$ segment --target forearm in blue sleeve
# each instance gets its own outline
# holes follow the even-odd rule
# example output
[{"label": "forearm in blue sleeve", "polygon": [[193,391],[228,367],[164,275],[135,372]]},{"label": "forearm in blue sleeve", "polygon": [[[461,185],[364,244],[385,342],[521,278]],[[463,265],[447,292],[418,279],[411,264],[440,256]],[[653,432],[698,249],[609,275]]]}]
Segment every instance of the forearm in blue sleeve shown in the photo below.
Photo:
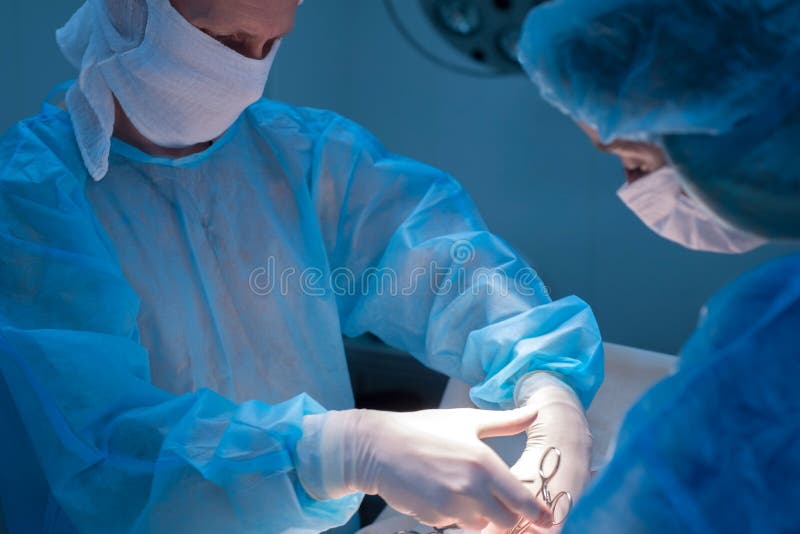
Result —
[{"label": "forearm in blue sleeve", "polygon": [[296,475],[296,444],[301,437],[303,416],[324,411],[304,394],[274,406],[258,402],[235,403],[208,389],[177,396],[155,387],[150,381],[149,354],[138,342],[136,323],[138,299],[125,279],[110,246],[86,202],[80,183],[52,161],[52,176],[30,176],[31,169],[49,169],[44,151],[35,164],[11,160],[0,173],[0,369],[12,403],[32,444],[51,491],[74,525],[82,532],[195,532],[204,531],[317,532],[346,521],[358,506],[357,495],[337,501],[315,501],[305,492]]},{"label": "forearm in blue sleeve", "polygon": [[338,296],[345,335],[372,332],[391,345],[409,352],[428,366],[473,385],[471,397],[479,406],[489,408],[512,408],[515,382],[532,371],[548,371],[558,375],[573,388],[587,407],[603,379],[603,351],[598,327],[589,305],[574,296],[552,302],[542,281],[526,261],[509,245],[489,231],[468,195],[454,179],[436,169],[387,152],[374,138],[355,125],[342,121],[329,129],[315,181],[347,180],[345,185],[319,188],[340,193],[341,208],[332,215],[328,210],[322,215],[323,225],[340,230],[331,241],[333,266],[346,269],[357,281],[354,293]]},{"label": "forearm in blue sleeve", "polygon": [[258,402],[234,403],[207,389],[176,397],[152,386],[147,380],[146,352],[134,342],[101,334],[73,331],[22,331],[7,327],[0,330],[0,352],[2,372],[52,490],[62,508],[81,532],[152,531],[182,532],[246,530],[277,532],[292,528],[313,533],[346,521],[358,502],[317,502],[306,494],[296,477],[294,451],[301,436],[303,416],[324,411],[312,399],[303,395],[274,406]]}]

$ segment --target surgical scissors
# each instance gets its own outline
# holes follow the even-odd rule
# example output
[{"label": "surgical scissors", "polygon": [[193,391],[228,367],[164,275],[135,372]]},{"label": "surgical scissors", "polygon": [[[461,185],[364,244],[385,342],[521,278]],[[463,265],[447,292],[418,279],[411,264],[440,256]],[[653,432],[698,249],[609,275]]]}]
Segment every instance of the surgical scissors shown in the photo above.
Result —
[{"label": "surgical scissors", "polygon": [[[539,465],[538,472],[541,483],[541,487],[534,496],[535,499],[541,496],[551,512],[553,519],[551,526],[557,526],[563,523],[570,512],[573,504],[572,494],[567,491],[558,492],[553,498],[549,488],[549,484],[559,470],[561,459],[561,450],[551,446],[543,454]],[[523,534],[532,524],[522,517],[518,522],[507,534]],[[442,528],[435,528],[426,534],[445,534],[447,530],[458,529],[458,525],[450,525]],[[566,509],[558,520],[556,516],[562,498],[566,503]],[[395,532],[395,534],[423,534],[414,530]],[[537,480],[520,480],[524,483],[534,484]],[[553,465],[548,470],[548,464]],[[552,456],[554,460],[549,460]]]},{"label": "surgical scissors", "polygon": [[[567,491],[562,491],[558,493],[553,497],[549,488],[549,483],[557,473],[560,466],[561,457],[561,453],[560,449],[551,446],[544,453],[540,461],[538,472],[541,482],[541,487],[534,497],[537,498],[540,494],[546,504],[550,509],[553,519],[552,526],[556,526],[562,524],[570,512],[573,504],[572,494]],[[522,517],[517,524],[506,534],[521,534],[527,530],[532,524]],[[561,517],[557,519],[556,514],[562,499],[565,499],[566,505],[566,509]],[[522,480],[522,482],[532,484],[537,480]],[[551,462],[552,466],[548,471],[547,464]],[[548,461],[552,456],[556,457],[554,461]]]}]

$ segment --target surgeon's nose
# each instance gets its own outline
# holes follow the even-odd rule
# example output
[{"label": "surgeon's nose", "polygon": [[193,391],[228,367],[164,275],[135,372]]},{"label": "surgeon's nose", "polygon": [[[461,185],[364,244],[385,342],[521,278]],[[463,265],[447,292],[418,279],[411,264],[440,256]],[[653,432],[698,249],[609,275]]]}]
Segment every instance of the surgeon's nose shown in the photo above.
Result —
[{"label": "surgeon's nose", "polygon": [[273,47],[274,47],[278,40],[279,39],[275,38],[267,41],[259,45],[259,54],[258,59],[262,59],[266,57],[271,51]]},{"label": "surgeon's nose", "polygon": [[267,40],[250,38],[235,42],[223,43],[227,46],[242,55],[251,59],[263,59],[269,54],[277,39],[271,39]]}]

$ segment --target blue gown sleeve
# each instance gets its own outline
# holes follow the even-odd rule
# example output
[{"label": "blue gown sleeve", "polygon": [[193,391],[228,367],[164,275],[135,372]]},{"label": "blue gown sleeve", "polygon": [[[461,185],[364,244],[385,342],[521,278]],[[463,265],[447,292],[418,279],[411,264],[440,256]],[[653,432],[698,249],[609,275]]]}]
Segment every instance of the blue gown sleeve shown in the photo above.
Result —
[{"label": "blue gown sleeve", "polygon": [[507,243],[490,233],[464,189],[446,173],[386,151],[365,129],[338,117],[325,130],[315,154],[311,185],[331,262],[333,287],[337,296],[344,334],[353,337],[369,331],[390,345],[409,352],[431,368],[472,384],[471,399],[483,408],[511,408],[515,381],[534,370],[555,372],[574,388],[584,405],[588,406],[603,379],[603,351],[598,327],[589,305],[574,296],[552,301],[537,274]]},{"label": "blue gown sleeve", "polygon": [[591,532],[600,534],[624,532],[672,533],[677,532],[800,532],[800,514],[796,513],[800,495],[800,408],[798,330],[800,323],[800,254],[773,261],[741,277],[714,296],[703,311],[698,328],[682,349],[679,372],[656,385],[632,408],[625,419],[612,462],[586,492],[565,525],[564,534]]},{"label": "blue gown sleeve", "polygon": [[148,352],[139,344],[136,323],[139,300],[124,277],[109,243],[85,199],[82,175],[63,162],[24,122],[0,140],[0,371],[53,495],[72,523],[82,532],[251,532],[317,532],[346,521],[359,505],[357,494],[337,501],[318,502],[305,493],[296,475],[296,444],[301,437],[303,416],[323,412],[323,408],[304,394],[276,406],[253,401],[238,404],[207,389],[176,396],[151,385]]}]

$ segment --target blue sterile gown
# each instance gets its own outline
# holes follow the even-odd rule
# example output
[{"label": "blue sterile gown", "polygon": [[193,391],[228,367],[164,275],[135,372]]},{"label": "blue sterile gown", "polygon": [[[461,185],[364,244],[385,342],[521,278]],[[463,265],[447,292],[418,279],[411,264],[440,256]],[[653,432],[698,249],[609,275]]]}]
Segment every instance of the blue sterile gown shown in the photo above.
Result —
[{"label": "blue sterile gown", "polygon": [[537,369],[560,373],[587,406],[602,380],[602,346],[591,309],[575,296],[552,302],[539,278],[513,249],[488,231],[461,185],[440,171],[390,153],[362,128],[334,114],[263,100],[248,108],[229,131],[204,152],[180,159],[153,158],[115,139],[108,174],[100,183],[87,179],[67,113],[52,107],[16,126],[0,140],[0,405],[3,510],[12,531],[64,532],[72,525],[86,532],[316,532],[345,522],[358,506],[360,495],[324,502],[311,499],[297,479],[295,450],[305,415],[354,406],[341,337],[371,332],[435,369],[473,384],[472,397],[483,408],[510,408],[515,380]]},{"label": "blue sterile gown", "polygon": [[627,415],[614,459],[572,513],[563,533],[800,533],[800,387],[800,254],[770,262],[737,280],[717,294],[704,309],[698,329],[683,348],[679,372],[649,391]]}]

